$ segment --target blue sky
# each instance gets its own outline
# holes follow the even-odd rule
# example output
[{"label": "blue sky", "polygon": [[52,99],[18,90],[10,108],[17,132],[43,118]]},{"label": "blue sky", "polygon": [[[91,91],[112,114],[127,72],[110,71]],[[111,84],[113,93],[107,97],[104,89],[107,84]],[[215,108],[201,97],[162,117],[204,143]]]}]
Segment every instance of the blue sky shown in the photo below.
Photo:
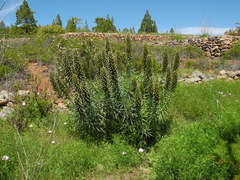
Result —
[{"label": "blue sky", "polygon": [[[72,17],[77,17],[81,18],[83,23],[87,20],[90,28],[94,26],[94,21],[96,17],[106,17],[107,14],[114,17],[115,23],[118,29],[129,28],[134,26],[137,31],[147,8],[149,11],[153,20],[155,20],[157,24],[159,32],[165,32],[172,27],[179,33],[190,34],[199,34],[206,32],[214,35],[221,34],[230,28],[234,28],[236,22],[240,22],[240,13],[239,9],[240,5],[240,0],[146,0],[123,0],[119,1],[109,0],[28,0],[30,8],[35,12],[35,18],[40,26],[50,24],[59,12],[65,26],[67,20]],[[6,16],[5,23],[9,25],[14,24],[16,20],[15,15],[16,10],[22,2],[22,0],[8,0],[4,8],[0,14],[0,20]],[[4,0],[0,0],[1,3]]]}]

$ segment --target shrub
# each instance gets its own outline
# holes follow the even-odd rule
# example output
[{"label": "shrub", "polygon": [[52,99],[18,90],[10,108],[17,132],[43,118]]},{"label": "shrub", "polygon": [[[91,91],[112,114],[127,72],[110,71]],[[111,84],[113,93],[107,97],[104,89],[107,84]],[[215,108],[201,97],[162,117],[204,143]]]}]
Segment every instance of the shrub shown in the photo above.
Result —
[{"label": "shrub", "polygon": [[240,59],[240,42],[237,42],[236,44],[232,46],[229,50],[224,53],[223,58],[226,59]]},{"label": "shrub", "polygon": [[56,35],[65,33],[66,32],[65,29],[60,26],[55,24],[56,25],[47,25],[38,29],[37,35],[40,36]]},{"label": "shrub", "polygon": [[[171,93],[176,89],[177,71],[179,64],[179,58],[178,54],[173,62],[167,64],[168,74],[160,73],[154,70],[156,64],[155,60],[151,58],[147,45],[145,45],[141,65],[142,69],[142,73],[138,74],[129,68],[130,62],[125,63],[124,69],[128,69],[127,76],[119,77],[119,67],[116,61],[112,46],[108,40],[106,40],[105,52],[100,54],[98,62],[94,63],[94,49],[90,54],[81,48],[86,46],[84,44],[75,49],[66,49],[61,52],[56,73],[51,75],[51,81],[58,95],[68,99],[74,99],[74,107],[76,114],[76,127],[83,136],[89,135],[95,138],[105,138],[110,140],[113,134],[124,134],[127,140],[136,145],[142,144],[151,145],[155,143],[157,139],[164,135],[167,131],[169,127],[171,118],[168,113],[168,110]],[[123,48],[123,52],[127,50],[128,57],[132,57],[129,50],[130,47],[128,41],[128,48]],[[167,85],[163,85],[159,80],[159,75],[162,79],[167,81]],[[94,81],[89,81],[90,77],[89,74],[94,74]],[[70,92],[74,92],[73,97],[69,96]],[[120,54],[118,49],[115,53]],[[166,62],[170,58],[167,56]],[[132,77],[132,82],[128,77]]]}]

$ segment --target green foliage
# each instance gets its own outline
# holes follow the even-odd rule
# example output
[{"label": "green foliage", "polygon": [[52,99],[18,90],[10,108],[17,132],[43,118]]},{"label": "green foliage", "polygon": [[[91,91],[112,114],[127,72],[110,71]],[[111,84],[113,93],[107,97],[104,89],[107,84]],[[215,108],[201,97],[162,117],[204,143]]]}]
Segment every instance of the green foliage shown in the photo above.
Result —
[{"label": "green foliage", "polygon": [[220,121],[208,122],[201,122],[193,124],[183,130],[179,130],[171,136],[165,138],[157,144],[156,151],[152,153],[151,160],[153,164],[157,179],[233,179],[235,175],[240,174],[240,167],[239,154],[236,148],[239,147],[239,139],[240,125],[238,117],[234,115],[235,110],[231,109],[230,113],[220,113],[221,117]]},{"label": "green foliage", "polygon": [[108,15],[106,18],[96,18],[95,21],[96,26],[92,28],[92,31],[95,32],[115,32],[117,31],[116,29],[116,25],[115,27],[113,17],[111,20]]},{"label": "green foliage", "polygon": [[171,28],[169,32],[172,34],[176,33],[175,32],[173,28]]},{"label": "green foliage", "polygon": [[16,25],[21,25],[21,29],[23,29],[24,33],[29,34],[34,31],[35,31],[37,27],[36,25],[37,21],[35,20],[33,15],[34,13],[30,8],[27,1],[28,0],[24,0],[23,3],[16,12]]},{"label": "green foliage", "polygon": [[[115,46],[110,43],[109,39],[106,39],[105,48],[105,52],[102,51],[98,52],[93,50],[86,53],[85,44],[86,42],[75,48],[59,48],[60,54],[57,67],[57,72],[50,75],[52,84],[58,95],[74,102],[73,106],[76,113],[76,124],[81,136],[90,136],[96,138],[111,139],[113,134],[124,134],[127,140],[134,144],[151,145],[155,143],[157,139],[164,135],[168,130],[170,122],[170,118],[168,111],[171,92],[175,89],[176,82],[169,81],[169,87],[167,90],[159,81],[158,77],[160,74],[154,70],[156,63],[149,53],[147,45],[144,46],[142,65],[143,73],[137,74],[131,67],[133,63],[133,57],[130,39],[122,46]],[[120,76],[120,68],[125,69],[129,68],[129,74],[132,74],[131,78],[135,79],[131,84],[129,76]],[[169,67],[169,71],[177,71],[178,65]],[[88,67],[91,63],[93,67],[93,71]],[[124,63],[125,58],[131,62]],[[93,74],[93,78],[88,74]],[[71,97],[71,92],[75,93]],[[171,72],[170,76],[174,75]]]},{"label": "green foliage", "polygon": [[181,49],[181,50],[179,48],[179,51],[183,52],[181,53],[182,55],[183,56],[187,58],[193,59],[197,59],[202,58],[204,57],[204,53],[203,50],[196,46],[190,46],[192,45],[188,46],[187,46]]},{"label": "green foliage", "polygon": [[67,21],[66,31],[69,32],[76,32],[77,30],[77,24],[80,24],[81,23],[81,19],[79,18],[73,17]]},{"label": "green foliage", "polygon": [[224,53],[223,58],[226,59],[240,59],[240,42],[238,42],[232,46],[228,51]]},{"label": "green foliage", "polygon": [[155,21],[151,19],[151,15],[150,15],[148,10],[147,10],[141,23],[140,30],[139,28],[138,33],[156,33],[158,32],[157,28],[156,23]]},{"label": "green foliage", "polygon": [[62,21],[60,15],[59,14],[55,17],[57,18],[53,20],[52,25],[53,27],[53,25],[57,25],[61,27],[62,27]]},{"label": "green foliage", "polygon": [[0,65],[0,80],[10,77],[13,73],[13,72],[12,68],[6,65]]},{"label": "green foliage", "polygon": [[65,33],[65,29],[60,26],[56,24],[55,24],[51,26],[49,25],[47,25],[38,29],[37,35],[40,36],[56,35]]},{"label": "green foliage", "polygon": [[42,117],[47,117],[49,114],[52,108],[52,102],[48,99],[50,99],[50,95],[46,92],[42,93],[36,93],[38,92],[34,93],[30,93],[29,97],[24,99],[24,98],[17,96],[15,98],[15,103],[17,104],[14,108],[13,122],[17,125],[19,129],[22,129],[29,125],[28,124],[33,122],[36,124],[44,123],[40,121]]},{"label": "green foliage", "polygon": [[174,33],[172,35],[171,33],[169,40],[173,40],[180,41],[185,40],[185,37],[183,35]]}]

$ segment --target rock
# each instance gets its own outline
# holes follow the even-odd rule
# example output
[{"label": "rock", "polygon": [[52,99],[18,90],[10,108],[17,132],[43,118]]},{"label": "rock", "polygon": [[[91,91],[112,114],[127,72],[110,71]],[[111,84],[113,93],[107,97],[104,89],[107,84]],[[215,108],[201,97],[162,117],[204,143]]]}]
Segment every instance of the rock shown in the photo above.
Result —
[{"label": "rock", "polygon": [[195,83],[201,81],[201,78],[197,77],[193,77],[185,79],[185,82],[188,83]]},{"label": "rock", "polygon": [[235,76],[240,76],[240,71],[236,71],[235,74]]},{"label": "rock", "polygon": [[235,80],[239,79],[239,76],[235,76],[234,79]]},{"label": "rock", "polygon": [[0,99],[5,99],[10,100],[13,95],[14,94],[5,90],[2,90],[0,93]]},{"label": "rock", "polygon": [[0,99],[0,108],[2,106],[6,106],[8,104],[8,100],[6,99]]},{"label": "rock", "polygon": [[227,74],[226,73],[226,71],[224,70],[222,70],[218,73],[221,75]]},{"label": "rock", "polygon": [[13,108],[5,106],[6,107],[2,107],[4,108],[0,111],[0,119],[4,119],[5,121],[9,116],[10,118],[14,110]]},{"label": "rock", "polygon": [[186,73],[182,73],[181,77],[184,78],[189,78],[189,75]]},{"label": "rock", "polygon": [[208,76],[197,70],[195,70],[190,77],[194,78],[195,77],[196,77],[207,80],[210,78]]},{"label": "rock", "polygon": [[229,77],[225,74],[221,75],[218,75],[217,78],[218,80],[227,79]]},{"label": "rock", "polygon": [[230,77],[229,76],[228,81],[233,81],[234,79]]},{"label": "rock", "polygon": [[25,97],[28,97],[29,95],[29,90],[19,90],[17,93],[17,95]]},{"label": "rock", "polygon": [[226,75],[229,77],[234,78],[235,74],[235,72],[231,71],[226,71]]}]

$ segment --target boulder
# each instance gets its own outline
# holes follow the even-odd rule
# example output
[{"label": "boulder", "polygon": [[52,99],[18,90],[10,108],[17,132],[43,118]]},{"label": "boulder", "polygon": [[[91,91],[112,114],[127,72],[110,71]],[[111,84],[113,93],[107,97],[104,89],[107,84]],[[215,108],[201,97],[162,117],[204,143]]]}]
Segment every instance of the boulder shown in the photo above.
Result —
[{"label": "boulder", "polygon": [[28,97],[29,95],[29,90],[19,90],[17,93],[17,95],[25,97]]},{"label": "boulder", "polygon": [[197,70],[195,70],[190,77],[192,78],[197,77],[205,80],[209,80],[209,77],[201,72]]},{"label": "boulder", "polygon": [[5,99],[10,100],[13,95],[14,94],[5,90],[2,90],[0,93],[0,99]]},{"label": "boulder", "polygon": [[14,110],[13,108],[5,106],[6,107],[2,107],[4,108],[0,111],[0,119],[6,119],[11,116]]},{"label": "boulder", "polygon": [[189,75],[186,73],[182,73],[181,78],[189,78]]},{"label": "boulder", "polygon": [[218,80],[227,79],[229,77],[225,74],[221,75],[218,75],[217,78]]},{"label": "boulder", "polygon": [[235,74],[235,72],[231,71],[226,71],[226,75],[229,77],[234,78]]},{"label": "boulder", "polygon": [[226,71],[224,70],[222,70],[218,73],[221,75],[227,74],[226,73]]},{"label": "boulder", "polygon": [[5,106],[8,104],[8,100],[6,99],[0,99],[0,107]]},{"label": "boulder", "polygon": [[190,77],[192,78],[188,78],[184,81],[187,83],[195,83],[201,81],[202,79],[198,77]]}]

